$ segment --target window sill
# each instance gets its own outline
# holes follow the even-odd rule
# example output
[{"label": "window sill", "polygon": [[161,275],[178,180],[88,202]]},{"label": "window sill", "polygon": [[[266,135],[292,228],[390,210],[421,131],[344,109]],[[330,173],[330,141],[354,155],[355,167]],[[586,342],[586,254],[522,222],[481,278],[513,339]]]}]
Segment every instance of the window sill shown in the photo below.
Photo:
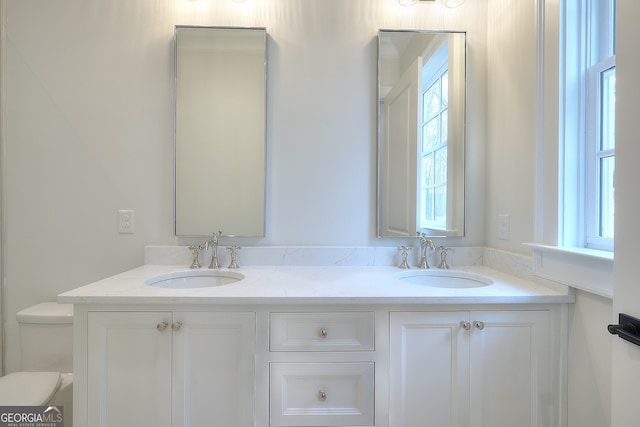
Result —
[{"label": "window sill", "polygon": [[583,248],[564,248],[531,243],[524,244],[532,249],[533,263],[533,275],[611,299],[613,298],[613,270],[614,254],[610,252]]}]

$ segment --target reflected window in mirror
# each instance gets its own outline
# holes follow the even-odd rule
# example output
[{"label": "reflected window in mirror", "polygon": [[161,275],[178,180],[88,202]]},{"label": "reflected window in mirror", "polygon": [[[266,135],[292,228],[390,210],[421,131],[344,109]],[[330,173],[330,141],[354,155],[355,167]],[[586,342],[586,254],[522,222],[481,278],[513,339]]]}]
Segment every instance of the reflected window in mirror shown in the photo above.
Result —
[{"label": "reflected window in mirror", "polygon": [[399,237],[414,236],[417,230],[431,236],[464,236],[464,160],[466,96],[466,33],[460,32],[379,30],[378,81],[379,85],[378,134],[378,237]]},{"label": "reflected window in mirror", "polygon": [[417,143],[421,147],[419,174],[420,178],[419,221],[419,229],[446,229],[447,171],[447,127],[448,99],[448,59],[446,41],[432,57],[426,60],[422,70],[423,79],[422,92],[422,141]]}]

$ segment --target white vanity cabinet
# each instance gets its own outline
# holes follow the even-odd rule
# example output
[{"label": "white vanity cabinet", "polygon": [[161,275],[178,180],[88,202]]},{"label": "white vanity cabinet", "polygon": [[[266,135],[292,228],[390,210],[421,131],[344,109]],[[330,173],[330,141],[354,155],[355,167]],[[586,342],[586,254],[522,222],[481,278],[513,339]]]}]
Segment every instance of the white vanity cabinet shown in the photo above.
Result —
[{"label": "white vanity cabinet", "polygon": [[450,427],[551,427],[561,425],[560,392],[561,358],[558,310],[534,310],[464,311],[434,312],[390,312],[390,390],[389,425],[395,427],[417,427],[427,426]]},{"label": "white vanity cabinet", "polygon": [[79,427],[197,427],[201,426],[310,427],[566,427],[565,374],[566,304],[387,305],[377,304],[339,305],[267,304],[223,305],[183,304],[175,306],[146,304],[142,305],[77,305],[74,309],[74,423]]},{"label": "white vanity cabinet", "polygon": [[97,312],[91,311],[87,313],[86,376],[86,388],[87,426],[115,427],[210,426],[213,418],[219,426],[253,426],[255,398],[255,312]]}]

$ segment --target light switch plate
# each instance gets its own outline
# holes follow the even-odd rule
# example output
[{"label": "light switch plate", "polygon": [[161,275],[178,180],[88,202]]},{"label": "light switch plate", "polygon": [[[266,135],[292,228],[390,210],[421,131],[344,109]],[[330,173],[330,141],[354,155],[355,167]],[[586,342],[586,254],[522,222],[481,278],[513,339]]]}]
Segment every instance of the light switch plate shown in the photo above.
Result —
[{"label": "light switch plate", "polygon": [[510,219],[509,215],[504,214],[500,214],[498,217],[498,239],[503,240],[509,240],[510,226]]}]

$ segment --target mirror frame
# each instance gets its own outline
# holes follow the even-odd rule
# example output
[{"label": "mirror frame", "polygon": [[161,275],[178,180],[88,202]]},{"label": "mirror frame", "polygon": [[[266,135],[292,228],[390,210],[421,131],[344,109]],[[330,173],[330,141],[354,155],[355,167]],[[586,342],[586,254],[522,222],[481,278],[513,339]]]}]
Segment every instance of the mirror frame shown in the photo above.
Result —
[{"label": "mirror frame", "polygon": [[[465,164],[466,146],[467,88],[468,56],[467,31],[388,29],[379,29],[377,36],[377,109],[377,207],[377,215],[376,234],[378,238],[401,237],[415,237],[417,232],[424,233],[430,237],[461,237],[465,236],[466,220],[466,196],[465,192],[466,168]],[[458,169],[463,172],[455,178],[456,196],[454,201],[447,200],[447,204],[455,203],[456,209],[454,214],[456,218],[452,220],[455,227],[449,229],[419,228],[418,207],[418,193],[419,189],[417,139],[415,145],[415,164],[410,164],[403,179],[407,182],[407,188],[400,191],[405,191],[408,200],[409,194],[415,194],[416,201],[413,207],[406,209],[406,224],[415,223],[415,228],[408,226],[403,231],[385,233],[383,229],[384,201],[389,199],[390,191],[385,194],[383,179],[386,175],[383,166],[385,148],[383,133],[383,99],[381,74],[383,49],[381,35],[387,33],[440,34],[448,34],[453,35],[460,34],[464,36],[463,53],[464,66],[457,72],[463,71],[463,87],[459,94],[463,101],[464,107],[457,107],[458,123],[456,131],[463,141],[456,147],[456,157],[447,163],[455,162]],[[449,212],[450,205],[446,208]],[[448,182],[452,181],[448,178]]]},{"label": "mirror frame", "polygon": [[[178,237],[199,237],[208,236],[222,228],[222,236],[253,237],[264,237],[266,225],[266,188],[267,114],[268,66],[268,36],[266,27],[205,26],[183,25],[175,25],[174,32],[174,142],[174,168],[173,193],[174,222],[173,227],[174,235]],[[262,125],[262,136],[260,146],[262,150],[261,201],[261,211],[251,227],[252,232],[245,232],[241,230],[225,229],[225,225],[213,219],[209,230],[188,230],[188,232],[179,232],[178,181],[179,174],[178,157],[178,126],[178,104],[179,100],[178,93],[179,44],[178,35],[180,29],[225,30],[244,30],[260,32],[264,40],[264,57],[263,72],[264,80]],[[216,186],[225,186],[225,194],[242,192],[242,188],[234,191],[228,188],[234,180],[233,175],[223,180],[208,180],[212,189]],[[234,159],[242,157],[239,153]],[[219,162],[217,159],[210,162]],[[201,179],[206,181],[206,176]],[[209,195],[210,198],[216,197]]]}]

